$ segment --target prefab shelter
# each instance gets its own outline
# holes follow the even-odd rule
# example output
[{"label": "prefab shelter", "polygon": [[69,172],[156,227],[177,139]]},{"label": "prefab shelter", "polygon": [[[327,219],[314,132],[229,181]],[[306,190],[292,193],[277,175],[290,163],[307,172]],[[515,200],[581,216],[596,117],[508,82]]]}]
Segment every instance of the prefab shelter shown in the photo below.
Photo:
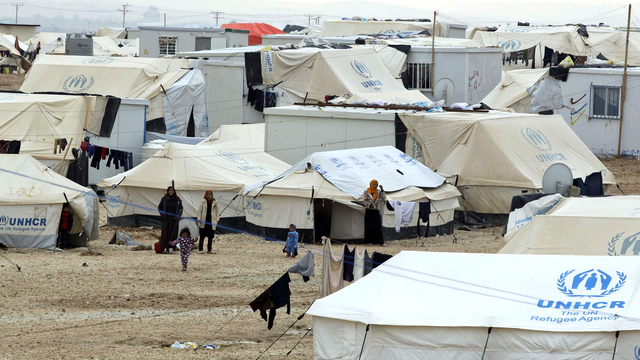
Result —
[{"label": "prefab shelter", "polygon": [[[157,125],[164,130],[165,126],[171,134],[186,136],[189,124],[193,122],[195,136],[208,136],[206,114],[199,110],[202,105],[202,97],[200,93],[204,91],[201,76],[192,76],[179,81],[189,73],[197,70],[190,70],[191,61],[184,59],[149,59],[143,58],[64,56],[42,55],[37,57],[20,90],[27,93],[42,92],[58,92],[76,94],[92,94],[109,95],[123,98],[144,99],[151,100],[146,117],[147,126],[154,130]],[[190,88],[186,91],[172,90],[172,86]],[[182,111],[183,107],[192,109],[192,111]],[[194,97],[195,88],[200,92]],[[165,111],[168,107],[172,112]]]},{"label": "prefab shelter", "polygon": [[506,245],[499,252],[506,254],[545,254],[623,256],[640,254],[640,245],[638,229],[640,222],[640,196],[615,196],[613,197],[593,197],[565,198],[561,200],[546,213],[534,217],[522,227],[508,231],[505,237]]},{"label": "prefab shelter", "polygon": [[307,313],[313,316],[314,342],[314,359],[456,359],[467,360],[484,358],[497,360],[516,359],[530,360],[543,358],[553,360],[586,359],[603,360],[613,358],[636,359],[640,334],[639,311],[633,304],[638,295],[638,284],[633,279],[640,269],[637,259],[627,257],[476,254],[417,252],[404,251],[385,262],[357,282],[324,298],[315,301]]},{"label": "prefab shelter", "polygon": [[173,185],[182,200],[184,209],[183,217],[196,217],[198,208],[206,190],[213,190],[221,213],[221,225],[237,229],[242,226],[244,219],[244,203],[238,194],[248,185],[267,180],[288,169],[288,165],[259,150],[252,145],[240,140],[220,142],[209,145],[190,145],[170,143],[140,165],[131,170],[104,180],[98,185],[104,187],[108,197],[107,205],[110,211],[108,224],[126,226],[159,225],[159,218],[157,207],[168,186]]},{"label": "prefab shelter", "polygon": [[74,225],[70,232],[71,237],[81,232],[91,240],[98,238],[98,224],[99,220],[97,196],[93,191],[65,178],[27,154],[2,154],[0,158],[0,184],[4,190],[0,196],[0,241],[6,245],[22,248],[40,248],[51,249],[55,247],[63,204],[68,201],[74,216]]},{"label": "prefab shelter", "polygon": [[583,178],[601,171],[606,194],[615,181],[614,177],[559,116],[493,112],[483,113],[462,113],[448,112],[435,114],[399,114],[400,118],[409,131],[406,143],[407,153],[446,178],[451,177],[462,194],[466,211],[482,214],[509,214],[512,196],[541,192],[543,175],[546,169],[554,163],[563,163],[571,169],[574,179]]},{"label": "prefab shelter", "polygon": [[268,24],[262,23],[231,23],[227,24],[223,24],[220,28],[225,29],[244,30],[249,31],[248,40],[248,45],[257,45],[262,44],[262,35],[280,34],[284,34],[285,32]]},{"label": "prefab shelter", "polygon": [[[246,218],[249,231],[280,240],[286,235],[290,223],[295,223],[303,242],[319,241],[322,236],[345,240],[360,240],[364,238],[364,207],[361,203],[363,193],[372,179],[377,179],[384,188],[388,199],[402,202],[429,203],[431,210],[428,227],[423,223],[419,228],[421,236],[428,232],[429,236],[453,233],[453,211],[459,207],[458,199],[460,194],[453,186],[444,183],[444,179],[402,152],[390,146],[319,152],[313,154],[269,182],[248,187],[245,198],[247,210]],[[397,230],[395,212],[382,209],[383,236],[385,240],[413,238],[418,234],[418,218],[419,206],[415,206],[412,220]]]}]

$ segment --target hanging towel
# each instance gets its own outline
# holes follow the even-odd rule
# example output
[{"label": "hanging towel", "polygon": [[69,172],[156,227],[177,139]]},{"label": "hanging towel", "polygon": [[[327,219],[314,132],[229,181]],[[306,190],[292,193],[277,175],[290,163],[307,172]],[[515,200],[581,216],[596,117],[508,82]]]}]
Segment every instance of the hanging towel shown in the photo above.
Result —
[{"label": "hanging towel", "polygon": [[302,275],[304,282],[310,281],[310,276],[315,276],[314,269],[315,265],[313,255],[310,251],[305,255],[295,264],[288,269],[288,273],[294,273]]},{"label": "hanging towel", "polygon": [[395,213],[395,230],[399,233],[402,225],[409,225],[412,221],[416,203],[412,202],[407,202],[393,201],[391,200],[387,202],[392,206]]},{"label": "hanging towel", "polygon": [[343,269],[343,280],[350,282],[354,281],[354,269],[355,247],[351,252],[345,243],[344,250],[344,255],[343,260],[344,264]]},{"label": "hanging towel", "polygon": [[371,258],[366,249],[365,248],[364,255],[364,262],[365,268],[364,266],[363,276],[365,276],[371,272],[373,268],[373,262]]},{"label": "hanging towel", "polygon": [[343,269],[344,262],[343,264],[344,243],[334,252],[332,248],[330,239],[326,237],[323,249],[323,268],[322,291],[322,298],[344,288]]},{"label": "hanging towel", "polygon": [[392,258],[392,255],[382,254],[383,253],[374,252],[372,257],[372,261],[373,263],[372,268],[374,269],[383,263]]},{"label": "hanging towel", "polygon": [[358,248],[357,246],[354,250],[354,256],[355,254],[354,263],[354,267],[353,271],[354,281],[358,280],[364,276],[365,264],[365,257],[367,253],[367,252],[366,248],[360,255],[358,252]]}]

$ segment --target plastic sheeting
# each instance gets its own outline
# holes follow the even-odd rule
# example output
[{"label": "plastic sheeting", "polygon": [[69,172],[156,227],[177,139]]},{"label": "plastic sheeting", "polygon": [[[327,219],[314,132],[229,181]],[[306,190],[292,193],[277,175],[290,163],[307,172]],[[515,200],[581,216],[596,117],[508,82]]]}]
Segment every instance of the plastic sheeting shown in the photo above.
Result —
[{"label": "plastic sheeting", "polygon": [[163,92],[164,117],[168,135],[187,136],[187,130],[192,114],[194,123],[196,137],[205,137],[209,136],[209,129],[205,91],[205,80],[201,70],[193,69],[188,72],[180,79]]},{"label": "plastic sheeting", "polygon": [[530,106],[530,113],[538,113],[544,111],[559,109],[563,107],[562,94],[561,86],[557,80],[551,77],[547,77],[527,90],[531,97]]},{"label": "plastic sheeting", "polygon": [[220,27],[224,29],[249,30],[249,38],[248,45],[255,45],[262,44],[262,35],[281,34],[285,34],[285,32],[279,29],[267,24],[263,23],[232,23],[228,24],[224,24]]}]

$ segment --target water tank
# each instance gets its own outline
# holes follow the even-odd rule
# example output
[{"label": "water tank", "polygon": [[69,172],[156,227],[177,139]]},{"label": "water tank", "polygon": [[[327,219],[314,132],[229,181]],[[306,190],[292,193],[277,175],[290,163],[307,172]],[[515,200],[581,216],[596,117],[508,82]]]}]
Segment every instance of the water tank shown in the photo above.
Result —
[{"label": "water tank", "polygon": [[90,37],[88,37],[81,33],[74,33],[68,35],[66,39],[65,50],[65,54],[69,55],[93,56],[93,39]]},{"label": "water tank", "polygon": [[158,151],[163,149],[163,147],[169,142],[166,140],[154,140],[144,144],[142,148],[141,161],[143,162],[153,156]]}]

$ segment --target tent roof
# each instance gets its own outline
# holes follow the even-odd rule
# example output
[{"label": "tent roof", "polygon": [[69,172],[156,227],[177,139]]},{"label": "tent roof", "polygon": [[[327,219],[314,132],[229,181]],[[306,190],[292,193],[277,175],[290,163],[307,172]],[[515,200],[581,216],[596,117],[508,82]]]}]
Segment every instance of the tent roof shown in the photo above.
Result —
[{"label": "tent roof", "polygon": [[[343,20],[327,20],[323,22],[321,33],[321,37],[345,36],[349,36],[365,34],[375,34],[384,33],[389,35],[405,31],[421,31],[426,30],[433,31],[433,22],[427,22],[393,21],[365,21]],[[446,26],[439,22],[436,26],[435,36],[442,36]]]},{"label": "tent roof", "polygon": [[546,214],[536,216],[528,223],[516,230],[509,232],[505,237],[507,243],[500,253],[507,253],[591,255],[628,255],[637,254],[640,249],[640,243],[636,247],[636,241],[640,224],[640,196],[614,196],[612,197],[598,197],[564,198]]},{"label": "tent roof", "polygon": [[615,184],[615,178],[568,126],[560,115],[517,114],[496,112],[484,113],[471,113],[447,112],[445,113],[413,114],[398,114],[418,146],[413,148],[413,156],[430,168],[437,169],[438,174],[446,177],[458,175],[458,186],[474,185],[533,188],[538,189],[542,188],[542,178],[547,168],[554,163],[565,163],[572,171],[574,178],[583,178],[595,172],[603,171],[604,184]]},{"label": "tent roof", "polygon": [[[5,51],[9,50],[12,55],[12,56],[16,56],[20,57],[21,55],[19,51],[14,47],[14,42],[13,42],[9,39],[8,35],[2,34],[0,32],[0,50]],[[25,49],[22,49],[26,51],[26,46]]]},{"label": "tent roof", "polygon": [[[118,46],[120,39],[106,36],[93,36],[93,56],[104,56],[109,57],[113,56],[126,57],[136,57],[139,53],[139,43],[138,39],[129,42],[122,47]],[[50,54],[61,55],[66,55],[66,46],[63,44],[57,48]]]},{"label": "tent roof", "polygon": [[481,101],[492,108],[507,108],[529,95],[528,89],[545,78],[549,76],[549,68],[541,69],[526,69],[503,72],[502,81]]},{"label": "tent roof", "polygon": [[109,187],[116,185],[160,189],[166,189],[174,180],[176,191],[187,190],[241,191],[246,185],[269,179],[287,169],[289,165],[242,141],[238,140],[222,143],[215,143],[211,145],[190,145],[169,143],[149,159],[133,169],[102,181],[98,186]]},{"label": "tent roof", "polygon": [[[78,148],[83,137],[84,129],[90,128],[97,98],[93,96],[52,95],[9,93],[0,93],[0,137],[4,140],[22,140],[20,152],[32,155],[38,159],[45,159],[62,160],[64,154],[53,154],[53,146],[55,139],[64,138],[74,141],[69,145],[73,148]],[[72,158],[70,153],[66,159]]]},{"label": "tent roof", "polygon": [[[269,183],[287,177],[291,174],[296,174],[283,182],[286,186],[294,187],[298,184],[305,184],[309,186],[326,181],[332,184],[338,189],[354,199],[360,198],[372,179],[376,179],[389,193],[406,189],[411,187],[436,188],[442,185],[445,179],[407,155],[392,146],[381,146],[377,147],[320,152],[312,154],[273,179]],[[322,175],[322,179],[315,175],[299,173],[306,170],[314,170]],[[246,192],[262,187],[262,184],[255,184],[246,188]]]},{"label": "tent roof", "polygon": [[116,96],[126,98],[137,98],[150,99],[161,93],[161,85],[166,89],[178,80],[189,71],[190,61],[185,59],[166,59],[119,57],[103,57],[40,55],[35,60],[20,90],[24,92],[49,91],[73,93],[87,93]]},{"label": "tent roof", "polygon": [[284,34],[285,32],[279,29],[267,24],[263,23],[233,23],[229,24],[224,24],[220,27],[226,29],[245,30],[249,30],[249,45],[253,45],[262,44],[262,35],[279,34]]},{"label": "tent roof", "polygon": [[384,47],[365,47],[361,46],[350,49],[327,49],[309,48],[262,52],[262,73],[265,84],[270,85],[276,85],[300,97],[323,102],[327,94],[357,96],[349,100],[362,99],[370,101],[381,99],[388,103],[395,103],[432,102],[418,91],[408,91],[394,76],[391,71],[396,72],[399,58],[403,62],[406,56],[400,52],[385,51]]},{"label": "tent roof", "polygon": [[[375,269],[368,275],[347,287],[315,302],[308,311],[309,315],[377,325],[449,327],[490,327],[562,332],[596,332],[624,330],[640,330],[640,309],[632,305],[638,293],[640,264],[636,259],[628,257],[474,254],[403,251]],[[575,310],[576,315],[568,315],[566,309],[555,308],[556,302],[589,304],[588,308],[595,311],[593,315],[585,315],[586,310]],[[595,285],[587,290],[590,280],[583,279],[596,273]]]},{"label": "tent roof", "polygon": [[217,130],[199,144],[200,145],[210,145],[216,143],[221,143],[238,140],[244,141],[252,148],[260,151],[264,151],[265,127],[265,123],[258,123],[256,124],[246,124],[224,125],[220,126]]}]

